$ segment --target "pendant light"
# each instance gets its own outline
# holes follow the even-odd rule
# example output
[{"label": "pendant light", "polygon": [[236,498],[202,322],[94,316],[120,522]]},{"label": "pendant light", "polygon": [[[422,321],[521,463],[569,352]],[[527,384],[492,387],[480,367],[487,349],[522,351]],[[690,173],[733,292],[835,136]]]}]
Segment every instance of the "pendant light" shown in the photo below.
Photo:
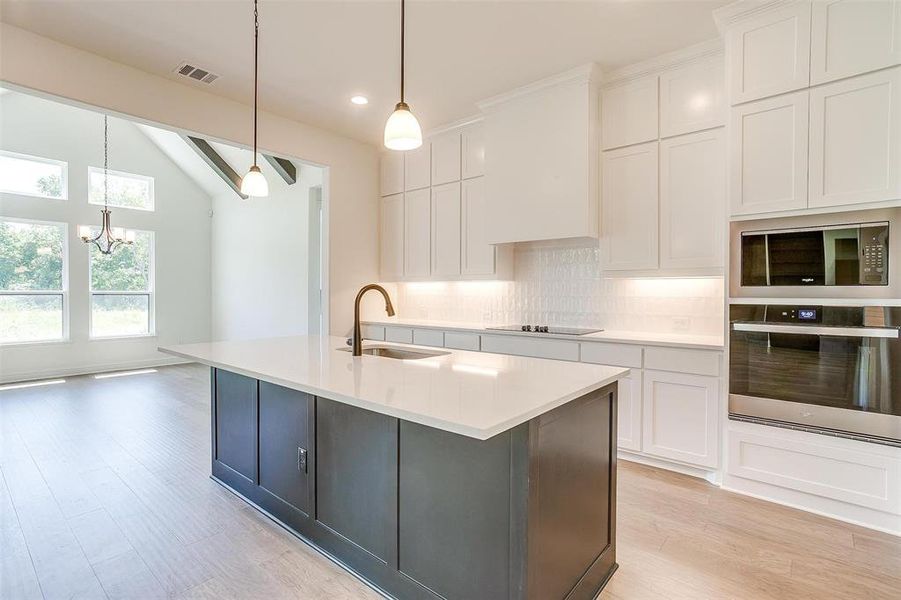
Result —
[{"label": "pendant light", "polygon": [[254,0],[254,111],[253,134],[253,163],[248,172],[241,180],[240,190],[242,194],[254,197],[264,197],[269,195],[268,183],[257,164],[257,125],[258,67],[258,46],[259,34],[258,11],[258,0]]},{"label": "pendant light", "polygon": [[403,151],[415,149],[422,145],[422,133],[419,123],[404,100],[405,52],[405,0],[401,0],[401,35],[400,39],[401,59],[400,100],[396,105],[394,112],[390,115],[386,123],[384,133],[384,144],[388,149]]},{"label": "pendant light", "polygon": [[97,235],[92,237],[90,227],[85,225],[80,226],[79,234],[83,242],[89,244],[94,244],[103,255],[110,255],[120,245],[132,245],[137,237],[134,230],[126,230],[120,227],[112,228],[110,216],[111,212],[108,208],[108,184],[109,180],[108,165],[108,118],[105,114],[103,118],[104,128],[104,207],[102,211],[102,222],[100,231]]}]

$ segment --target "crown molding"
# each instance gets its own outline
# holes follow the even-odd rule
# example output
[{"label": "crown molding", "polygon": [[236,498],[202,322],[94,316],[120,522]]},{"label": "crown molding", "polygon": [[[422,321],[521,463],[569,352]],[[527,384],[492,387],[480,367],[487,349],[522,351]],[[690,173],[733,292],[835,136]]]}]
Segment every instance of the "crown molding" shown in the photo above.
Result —
[{"label": "crown molding", "polygon": [[429,138],[457,129],[461,129],[467,126],[482,122],[484,118],[479,114],[472,115],[444,124],[433,127],[423,132],[423,138]]},{"label": "crown molding", "polygon": [[491,110],[496,105],[552,87],[570,83],[582,83],[597,84],[601,76],[601,70],[599,64],[591,62],[547,78],[536,81],[475,103],[481,111]]},{"label": "crown molding", "polygon": [[724,44],[721,38],[714,39],[703,42],[655,57],[651,59],[616,69],[607,73],[604,79],[603,87],[615,87],[646,76],[655,75],[665,71],[717,58],[723,59],[724,53]]},{"label": "crown molding", "polygon": [[807,0],[739,0],[717,9],[713,11],[713,17],[719,31],[722,35],[728,28],[737,23],[769,12]]}]

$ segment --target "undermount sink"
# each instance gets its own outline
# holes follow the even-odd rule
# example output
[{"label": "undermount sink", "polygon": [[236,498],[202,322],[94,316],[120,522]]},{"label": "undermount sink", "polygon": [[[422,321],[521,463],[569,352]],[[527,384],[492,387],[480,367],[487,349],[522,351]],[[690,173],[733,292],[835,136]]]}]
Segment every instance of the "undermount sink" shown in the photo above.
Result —
[{"label": "undermount sink", "polygon": [[[402,360],[412,360],[436,357],[451,354],[448,352],[432,352],[417,350],[410,350],[392,347],[380,346],[371,346],[362,348],[362,354]],[[352,348],[339,348],[340,351],[351,352]]]}]

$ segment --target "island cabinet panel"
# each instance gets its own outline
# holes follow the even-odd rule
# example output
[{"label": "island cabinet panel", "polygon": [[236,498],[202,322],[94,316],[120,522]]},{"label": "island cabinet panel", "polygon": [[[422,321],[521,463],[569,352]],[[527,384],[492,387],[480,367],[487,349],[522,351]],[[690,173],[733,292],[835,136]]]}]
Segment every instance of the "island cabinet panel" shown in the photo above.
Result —
[{"label": "island cabinet panel", "polygon": [[524,472],[519,480],[511,481],[511,446],[513,438],[526,440],[527,425],[520,426],[514,435],[504,434],[482,441],[403,421],[400,426],[399,500],[401,508],[399,522],[399,571],[448,599],[509,598],[511,589],[510,544],[511,485],[525,491],[527,483]]},{"label": "island cabinet panel", "polygon": [[396,564],[397,550],[397,483],[398,419],[322,398],[317,398],[316,435],[317,469],[316,520],[389,566]]},{"label": "island cabinet panel", "polygon": [[313,460],[312,444],[314,428],[313,417],[314,398],[307,394],[265,382],[260,382],[259,393],[259,485],[262,491],[271,495],[277,500],[310,515],[312,502]]},{"label": "island cabinet panel", "polygon": [[212,414],[213,422],[213,462],[239,475],[249,483],[255,483],[257,478],[257,404],[258,384],[257,380],[230,372],[214,369],[214,409]]}]

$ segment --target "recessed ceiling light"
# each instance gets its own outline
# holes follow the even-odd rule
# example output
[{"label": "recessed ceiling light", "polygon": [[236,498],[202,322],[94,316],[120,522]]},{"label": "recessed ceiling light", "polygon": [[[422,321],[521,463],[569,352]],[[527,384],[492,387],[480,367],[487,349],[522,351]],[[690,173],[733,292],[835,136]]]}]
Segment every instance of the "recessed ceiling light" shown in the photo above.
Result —
[{"label": "recessed ceiling light", "polygon": [[356,95],[351,98],[351,102],[354,104],[359,105],[364,105],[368,104],[368,100],[369,99],[364,96],[360,95]]}]

